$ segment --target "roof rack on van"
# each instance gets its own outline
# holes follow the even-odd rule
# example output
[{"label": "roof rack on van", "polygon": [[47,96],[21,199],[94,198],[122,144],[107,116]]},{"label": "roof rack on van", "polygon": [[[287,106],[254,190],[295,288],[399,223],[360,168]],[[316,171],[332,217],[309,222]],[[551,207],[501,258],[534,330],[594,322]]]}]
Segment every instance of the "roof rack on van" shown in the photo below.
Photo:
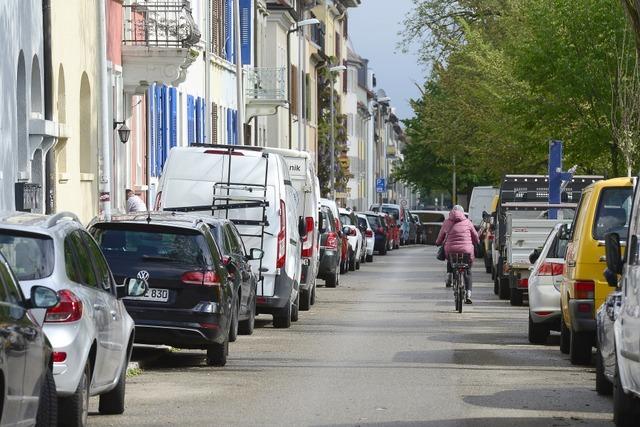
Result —
[{"label": "roof rack on van", "polygon": [[50,228],[56,225],[60,222],[65,221],[73,221],[79,223],[81,222],[75,213],[63,211],[52,215],[48,218],[46,220],[44,224],[44,228]]},{"label": "roof rack on van", "polygon": [[257,151],[258,152],[263,151],[263,147],[247,146],[238,146],[219,144],[206,144],[199,143],[195,144],[191,144],[190,147],[207,148],[215,148],[222,149],[230,151],[241,150]]}]

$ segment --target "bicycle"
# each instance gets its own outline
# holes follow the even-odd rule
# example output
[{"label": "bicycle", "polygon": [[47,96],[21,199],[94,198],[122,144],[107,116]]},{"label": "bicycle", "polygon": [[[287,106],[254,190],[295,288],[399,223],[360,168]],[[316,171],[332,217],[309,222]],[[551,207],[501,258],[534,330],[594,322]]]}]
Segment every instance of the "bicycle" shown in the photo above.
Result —
[{"label": "bicycle", "polygon": [[452,274],[452,285],[454,296],[455,308],[458,313],[462,313],[462,308],[466,295],[466,289],[464,281],[464,277],[470,266],[469,261],[469,256],[466,254],[453,254],[449,256],[449,263],[451,264]]}]

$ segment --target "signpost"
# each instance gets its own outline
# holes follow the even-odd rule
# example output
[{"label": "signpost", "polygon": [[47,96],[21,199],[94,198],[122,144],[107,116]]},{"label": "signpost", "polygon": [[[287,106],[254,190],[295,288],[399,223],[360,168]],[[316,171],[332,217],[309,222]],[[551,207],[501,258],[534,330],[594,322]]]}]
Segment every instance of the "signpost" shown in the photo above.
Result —
[{"label": "signpost", "polygon": [[382,193],[386,191],[386,183],[384,178],[377,178],[376,181],[376,192],[378,193]]}]

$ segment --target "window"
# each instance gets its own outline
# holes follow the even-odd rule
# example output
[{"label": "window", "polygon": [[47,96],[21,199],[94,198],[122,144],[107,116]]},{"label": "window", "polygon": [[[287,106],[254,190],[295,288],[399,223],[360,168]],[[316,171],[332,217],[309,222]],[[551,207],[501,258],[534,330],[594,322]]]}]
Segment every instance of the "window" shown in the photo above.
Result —
[{"label": "window", "polygon": [[28,233],[18,232],[7,230],[0,230],[0,251],[5,257],[12,269],[18,280],[36,280],[48,277],[53,273],[54,263],[54,259],[53,240],[46,236]]},{"label": "window", "polygon": [[75,253],[73,249],[73,245],[71,241],[71,237],[69,235],[64,242],[64,246],[65,266],[67,277],[72,281],[79,283],[81,282],[80,275],[76,263]]},{"label": "window", "polygon": [[611,233],[618,233],[622,240],[626,240],[628,232],[629,218],[633,194],[633,187],[620,187],[618,188],[607,188],[602,191],[600,197],[593,226],[593,238],[597,240],[604,240],[606,234]]},{"label": "window", "polygon": [[212,144],[218,144],[218,107],[216,103],[212,101],[211,108],[211,117],[212,139]]},{"label": "window", "polygon": [[224,228],[226,234],[228,238],[229,244],[232,252],[238,254],[244,255],[244,249],[241,243],[239,242],[237,237],[233,230],[232,230],[230,225]]},{"label": "window", "polygon": [[98,278],[98,282],[104,290],[111,290],[112,281],[111,274],[108,266],[101,251],[92,238],[85,232],[81,232],[82,236],[94,262],[94,264]]},{"label": "window", "polygon": [[296,111],[296,108],[298,96],[297,92],[298,70],[295,65],[291,65],[291,71],[290,86],[289,90],[290,94],[290,104],[289,108],[294,112]]},{"label": "window", "polygon": [[76,261],[76,264],[78,276],[75,276],[80,280],[73,280],[84,285],[94,288],[98,288],[98,283],[93,266],[92,260],[87,251],[87,249],[83,242],[79,231],[74,231],[66,238],[69,242]]},{"label": "window", "polygon": [[24,315],[26,311],[23,306],[23,296],[21,291],[19,288],[16,280],[11,273],[4,265],[0,265],[0,293],[2,298],[1,300],[10,304],[9,311],[10,317],[14,319],[21,319]]}]

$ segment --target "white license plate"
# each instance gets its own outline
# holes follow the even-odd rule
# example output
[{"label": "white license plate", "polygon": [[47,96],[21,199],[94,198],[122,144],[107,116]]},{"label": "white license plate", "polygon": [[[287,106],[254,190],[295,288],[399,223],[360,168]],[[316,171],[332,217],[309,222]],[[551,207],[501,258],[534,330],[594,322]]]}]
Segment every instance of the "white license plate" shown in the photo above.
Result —
[{"label": "white license plate", "polygon": [[145,294],[145,295],[138,297],[128,297],[128,299],[140,301],[165,302],[167,302],[169,297],[169,289],[149,288]]}]

